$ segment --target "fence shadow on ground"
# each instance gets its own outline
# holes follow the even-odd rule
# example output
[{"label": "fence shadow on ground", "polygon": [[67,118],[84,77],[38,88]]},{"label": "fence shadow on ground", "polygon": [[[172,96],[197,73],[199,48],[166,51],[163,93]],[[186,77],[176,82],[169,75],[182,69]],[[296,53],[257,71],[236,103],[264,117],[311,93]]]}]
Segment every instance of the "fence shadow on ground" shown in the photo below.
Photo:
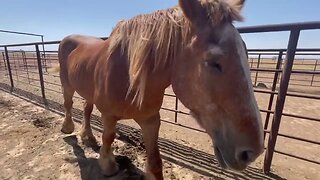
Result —
[{"label": "fence shadow on ground", "polygon": [[[170,161],[183,167],[187,168],[204,176],[211,177],[215,179],[222,179],[226,178],[230,179],[251,179],[272,180],[285,179],[281,177],[272,173],[268,175],[264,174],[261,169],[250,167],[245,171],[241,173],[226,170],[222,170],[218,165],[218,163],[214,156],[214,155],[206,153],[184,145],[175,142],[167,139],[159,138],[159,146],[163,159]],[[64,110],[63,105],[58,103],[47,99],[48,105],[45,107],[43,98],[30,92],[15,88],[12,94],[32,103],[36,105],[41,106],[47,109],[62,115]],[[143,150],[143,144],[141,135],[140,130],[120,123],[117,127],[119,135],[120,135],[118,139],[135,146],[139,146],[142,148],[136,148]],[[95,130],[102,132],[102,124],[99,117],[95,115],[92,115],[92,124]],[[82,110],[74,108],[73,113],[74,119],[79,122],[82,118]],[[9,92],[10,90],[10,86],[4,83],[0,83],[0,89],[4,91]]]}]

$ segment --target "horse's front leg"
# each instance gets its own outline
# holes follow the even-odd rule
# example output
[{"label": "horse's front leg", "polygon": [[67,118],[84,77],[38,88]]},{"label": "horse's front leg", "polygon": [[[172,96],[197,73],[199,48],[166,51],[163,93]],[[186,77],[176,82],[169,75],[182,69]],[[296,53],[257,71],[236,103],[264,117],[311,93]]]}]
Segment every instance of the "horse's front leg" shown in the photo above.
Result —
[{"label": "horse's front leg", "polygon": [[147,119],[143,120],[137,120],[136,118],[137,123],[140,125],[142,132],[147,155],[147,160],[146,173],[147,179],[154,179],[161,180],[163,179],[162,166],[162,162],[158,146],[158,139],[160,124],[160,116],[158,112],[157,114]]},{"label": "horse's front leg", "polygon": [[115,118],[107,116],[102,113],[102,118],[104,130],[103,129],[102,142],[102,146],[100,150],[99,164],[102,170],[102,173],[106,176],[112,176],[117,174],[119,170],[119,166],[116,162],[112,147],[111,146],[115,138],[116,132],[116,125],[117,121]]},{"label": "horse's front leg", "polygon": [[68,87],[62,83],[62,87],[64,100],[65,116],[65,118],[62,125],[61,131],[66,134],[72,134],[75,128],[72,118],[72,107],[73,103],[72,99],[75,91],[72,88]]}]

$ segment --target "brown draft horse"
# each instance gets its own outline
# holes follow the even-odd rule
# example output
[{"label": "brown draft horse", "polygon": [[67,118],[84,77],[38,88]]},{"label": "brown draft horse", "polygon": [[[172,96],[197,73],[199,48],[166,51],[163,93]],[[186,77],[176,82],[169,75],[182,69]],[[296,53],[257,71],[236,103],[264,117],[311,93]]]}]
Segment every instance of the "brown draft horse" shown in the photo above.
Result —
[{"label": "brown draft horse", "polygon": [[71,118],[72,98],[75,91],[87,100],[84,106],[84,117],[81,133],[81,137],[95,141],[90,124],[90,116],[94,104],[101,113],[104,129],[102,139],[103,144],[100,150],[99,163],[104,175],[112,175],[118,172],[118,166],[115,160],[111,146],[115,136],[115,125],[119,119],[134,119],[141,127],[147,154],[147,161],[146,174],[156,179],[162,179],[162,163],[157,143],[160,123],[159,111],[162,104],[165,89],[171,85],[179,100],[190,110],[192,115],[206,131],[213,141],[215,155],[222,167],[237,170],[243,170],[263,152],[263,133],[261,118],[252,88],[245,46],[236,28],[232,24],[233,20],[242,20],[240,13],[245,0],[179,0],[179,6],[135,17],[129,20],[119,22],[112,32],[108,40],[104,41],[96,38],[75,35],[66,37],[61,43],[59,49],[60,76],[63,89],[65,116],[62,132],[71,134],[74,130],[74,125]]}]

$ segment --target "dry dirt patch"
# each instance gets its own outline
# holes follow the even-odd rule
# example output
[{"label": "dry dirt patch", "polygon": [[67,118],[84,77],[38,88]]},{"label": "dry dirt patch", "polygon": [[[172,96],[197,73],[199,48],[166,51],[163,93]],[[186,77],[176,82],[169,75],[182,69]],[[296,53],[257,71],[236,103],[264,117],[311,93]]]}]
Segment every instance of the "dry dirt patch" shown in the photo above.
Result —
[{"label": "dry dirt patch", "polygon": [[[79,139],[77,135],[63,135],[60,131],[62,118],[58,115],[39,107],[35,106],[30,103],[23,101],[1,92],[0,95],[0,113],[1,117],[0,128],[0,141],[1,145],[0,152],[0,179],[106,179],[101,175],[97,162],[98,155],[97,150],[84,146]],[[116,157],[123,171],[118,176],[110,179],[142,179],[142,172],[131,163],[129,157],[134,160],[137,155],[133,148],[120,141],[116,141],[115,146],[118,152],[125,150],[132,153],[122,153],[127,156],[120,156]]]}]

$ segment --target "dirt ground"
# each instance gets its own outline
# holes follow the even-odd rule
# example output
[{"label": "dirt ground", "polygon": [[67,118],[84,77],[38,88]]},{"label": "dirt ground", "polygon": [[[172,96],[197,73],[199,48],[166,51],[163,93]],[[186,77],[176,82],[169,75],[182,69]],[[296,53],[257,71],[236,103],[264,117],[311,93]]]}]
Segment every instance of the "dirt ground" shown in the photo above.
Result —
[{"label": "dirt ground", "polygon": [[[98,155],[97,151],[98,147],[88,147],[84,145],[78,137],[76,132],[71,135],[65,135],[60,132],[61,123],[63,118],[58,114],[33,104],[33,101],[29,102],[25,99],[21,99],[17,94],[13,95],[0,91],[0,141],[1,145],[0,152],[0,179],[107,179],[101,174],[97,161]],[[263,155],[246,171],[242,173],[237,173],[230,171],[224,171],[219,168],[211,150],[211,143],[208,137],[203,133],[190,130],[165,123],[162,123],[161,127],[159,144],[162,156],[164,160],[164,173],[165,179],[315,179],[320,179],[320,167],[303,162],[294,161],[290,158],[276,154],[272,174],[268,177],[261,172],[261,167],[263,163]],[[145,153],[143,147],[143,142],[137,125],[131,121],[121,121],[118,127],[119,135],[114,144],[114,149],[117,156],[117,160],[122,170],[117,176],[109,179],[143,179],[143,170],[145,162]],[[95,133],[98,140],[100,140],[101,134],[98,127]],[[75,130],[79,130],[79,125],[77,125]]]}]

